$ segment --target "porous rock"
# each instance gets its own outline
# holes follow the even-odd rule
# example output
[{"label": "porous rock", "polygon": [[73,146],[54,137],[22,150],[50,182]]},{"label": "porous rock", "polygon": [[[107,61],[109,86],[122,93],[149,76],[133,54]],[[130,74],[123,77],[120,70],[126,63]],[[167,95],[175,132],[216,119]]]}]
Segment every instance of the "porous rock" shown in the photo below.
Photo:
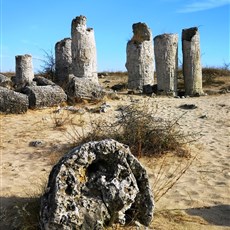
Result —
[{"label": "porous rock", "polygon": [[64,230],[77,229],[101,229],[105,226],[115,223],[124,224],[131,220],[137,221],[143,225],[148,226],[153,216],[153,210],[154,206],[152,194],[149,186],[148,177],[146,171],[136,158],[132,154],[127,146],[113,140],[108,139],[97,142],[89,142],[73,149],[62,158],[53,168],[50,174],[47,189],[41,200],[40,221],[40,228],[43,230],[66,229]]},{"label": "porous rock", "polygon": [[89,80],[88,78],[83,78],[75,77],[74,75],[70,75],[69,79],[70,79],[69,83],[67,84],[66,91],[68,98],[69,102],[73,102],[72,103],[79,101],[83,99],[90,100],[98,100],[103,98],[105,94],[105,93],[102,87],[97,82]]},{"label": "porous rock", "polygon": [[6,113],[18,114],[25,113],[28,109],[29,104],[28,97],[25,95],[3,87],[0,87],[0,111]]},{"label": "porous rock", "polygon": [[57,86],[47,85],[45,86],[29,86],[24,88],[22,92],[28,96],[29,100],[29,108],[32,109],[55,106],[67,100],[67,96],[61,87]]}]

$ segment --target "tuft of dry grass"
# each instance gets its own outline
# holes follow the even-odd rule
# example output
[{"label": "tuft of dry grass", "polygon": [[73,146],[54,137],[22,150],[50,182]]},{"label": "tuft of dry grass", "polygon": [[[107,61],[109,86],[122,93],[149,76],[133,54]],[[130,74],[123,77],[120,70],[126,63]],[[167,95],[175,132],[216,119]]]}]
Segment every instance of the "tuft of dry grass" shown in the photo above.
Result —
[{"label": "tuft of dry grass", "polygon": [[76,146],[89,141],[97,141],[109,138],[114,139],[129,146],[131,151],[135,156],[140,157],[144,155],[147,156],[159,156],[170,151],[182,156],[188,154],[186,150],[186,143],[197,140],[196,134],[184,134],[179,124],[180,117],[174,120],[165,120],[158,117],[147,103],[140,105],[133,103],[134,104],[119,108],[119,114],[116,121],[110,122],[103,120],[104,119],[91,120],[89,126],[85,129],[89,132],[79,132],[78,127],[72,127],[73,131],[69,136]]}]

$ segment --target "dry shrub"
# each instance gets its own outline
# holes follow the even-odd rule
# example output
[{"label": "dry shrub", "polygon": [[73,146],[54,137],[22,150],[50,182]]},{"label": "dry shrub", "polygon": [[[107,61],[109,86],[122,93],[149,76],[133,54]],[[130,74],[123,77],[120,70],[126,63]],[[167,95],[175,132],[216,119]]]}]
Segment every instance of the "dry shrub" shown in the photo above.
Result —
[{"label": "dry shrub", "polygon": [[195,134],[184,134],[181,129],[178,123],[181,117],[171,120],[166,120],[156,116],[157,114],[153,112],[147,104],[140,105],[136,104],[132,104],[125,107],[121,107],[119,110],[120,112],[116,120],[112,122],[105,121],[105,119],[92,120],[87,128],[88,132],[80,132],[75,128],[73,126],[73,131],[71,136],[72,140],[78,145],[91,141],[97,141],[110,138],[116,140],[129,146],[131,151],[135,156],[140,157],[143,155],[148,156],[160,156],[164,153],[172,151],[180,155],[186,155],[187,152],[185,146],[187,142],[195,141]]},{"label": "dry shrub", "polygon": [[58,108],[52,112],[50,116],[51,116],[52,122],[54,124],[54,128],[59,128],[63,129],[65,125],[70,124],[71,124],[74,117],[73,114],[71,114],[67,111],[61,108]]}]

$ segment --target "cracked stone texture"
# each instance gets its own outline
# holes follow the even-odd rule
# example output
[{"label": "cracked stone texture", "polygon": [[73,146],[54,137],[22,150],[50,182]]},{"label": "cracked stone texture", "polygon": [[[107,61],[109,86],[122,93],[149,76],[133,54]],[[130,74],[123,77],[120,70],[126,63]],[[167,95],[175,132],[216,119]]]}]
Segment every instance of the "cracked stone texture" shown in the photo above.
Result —
[{"label": "cracked stone texture", "polygon": [[146,171],[136,158],[132,154],[127,146],[113,140],[109,139],[97,142],[89,142],[73,149],[62,158],[53,168],[50,174],[47,189],[41,200],[40,223],[41,230],[47,230],[62,229],[66,230],[75,229],[103,229],[103,226],[107,226],[116,223],[124,224],[131,220],[137,221],[143,225],[148,226],[153,216],[153,212],[154,204],[152,194],[149,186],[148,177]]},{"label": "cracked stone texture", "polygon": [[132,25],[134,35],[132,39],[127,43],[126,54],[127,55],[126,60],[126,66],[128,73],[128,88],[135,90],[143,90],[143,87],[147,85],[154,85],[154,53],[153,44],[152,33],[145,23],[136,23]]}]

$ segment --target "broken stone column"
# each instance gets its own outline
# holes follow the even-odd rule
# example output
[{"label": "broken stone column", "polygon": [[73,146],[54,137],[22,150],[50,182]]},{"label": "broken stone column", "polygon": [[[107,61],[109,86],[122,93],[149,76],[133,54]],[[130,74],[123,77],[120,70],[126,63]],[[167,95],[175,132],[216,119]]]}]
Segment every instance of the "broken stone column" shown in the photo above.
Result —
[{"label": "broken stone column", "polygon": [[177,81],[178,59],[178,35],[176,34],[162,34],[162,35],[155,36],[154,41],[155,63],[156,65],[157,85],[158,91],[162,91],[168,94],[169,93],[176,94],[177,92]]},{"label": "broken stone column", "polygon": [[53,229],[80,229],[84,230],[95,229],[104,229],[104,227],[119,223],[123,225],[128,223],[136,221],[143,225],[148,226],[153,218],[153,213],[154,205],[153,196],[149,184],[148,176],[146,171],[137,159],[132,155],[128,146],[111,139],[107,139],[96,142],[89,142],[75,148],[65,155],[53,168],[50,174],[46,192],[41,199],[40,226],[40,230]]},{"label": "broken stone column", "polygon": [[96,45],[95,43],[94,30],[91,28],[87,28],[86,25],[86,17],[81,15],[72,20],[71,30],[72,44],[72,69],[73,73],[76,77],[85,78],[86,78],[93,81],[98,82],[97,69]]},{"label": "broken stone column", "polygon": [[138,22],[140,23],[136,23],[132,25],[133,33],[133,38],[127,43],[126,56],[127,54],[126,66],[128,73],[128,88],[134,90],[138,89],[139,90],[143,90],[143,87],[147,85],[154,85],[154,54],[152,37],[152,33],[150,29],[145,23]]},{"label": "broken stone column", "polygon": [[16,88],[22,88],[27,85],[29,85],[32,83],[34,76],[32,60],[32,56],[27,54],[23,55],[19,55],[15,57],[16,61],[16,73],[15,82]]},{"label": "broken stone column", "polygon": [[28,96],[21,93],[16,92],[3,87],[0,87],[0,112],[16,114],[19,114],[27,112],[29,104]]},{"label": "broken stone column", "polygon": [[55,77],[54,82],[64,88],[68,82],[69,74],[73,73],[72,72],[72,58],[71,47],[72,41],[70,38],[66,38],[56,43],[55,48]]},{"label": "broken stone column", "polygon": [[29,108],[31,109],[35,109],[47,107],[53,107],[58,105],[64,102],[66,102],[67,98],[67,96],[64,91],[60,86],[54,85],[46,85],[44,86],[28,86],[23,89],[22,92],[28,96],[29,102]]},{"label": "broken stone column", "polygon": [[192,28],[182,30],[182,40],[183,62],[183,70],[185,89],[185,94],[188,95],[201,95],[203,94],[202,85],[202,70],[200,52],[200,38],[197,26]]}]

